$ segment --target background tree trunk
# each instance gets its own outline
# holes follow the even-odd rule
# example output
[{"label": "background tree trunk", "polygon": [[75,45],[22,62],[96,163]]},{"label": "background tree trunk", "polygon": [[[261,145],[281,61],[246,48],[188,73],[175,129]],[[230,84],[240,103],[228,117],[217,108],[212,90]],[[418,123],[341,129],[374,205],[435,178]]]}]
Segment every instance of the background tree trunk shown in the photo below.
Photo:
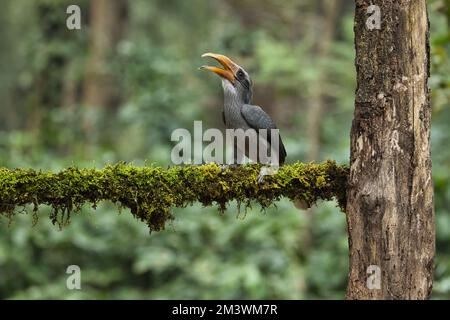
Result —
[{"label": "background tree trunk", "polygon": [[[320,154],[322,124],[323,114],[326,106],[324,94],[324,80],[327,76],[327,69],[320,64],[319,74],[311,86],[311,91],[308,104],[307,125],[308,155],[307,161],[318,161]],[[341,4],[341,0],[324,0],[320,2],[322,14],[320,16],[322,24],[320,28],[314,27],[317,34],[317,41],[316,58],[321,62],[329,56],[330,49],[334,39],[338,19],[337,19]]]},{"label": "background tree trunk", "polygon": [[114,55],[115,47],[122,38],[127,18],[127,6],[126,1],[122,0],[115,1],[101,0],[93,0],[91,4],[90,24],[91,22],[90,53],[87,70],[87,76],[85,80],[85,86],[83,103],[87,106],[91,107],[110,108],[116,107],[119,101],[118,92],[115,80],[108,71],[109,58]]},{"label": "background tree trunk", "polygon": [[[316,45],[313,53],[319,63],[317,67],[318,74],[315,80],[311,82],[310,92],[308,98],[307,120],[306,137],[308,145],[307,158],[307,162],[319,162],[322,142],[322,131],[324,119],[324,113],[326,109],[326,90],[324,86],[328,73],[323,61],[329,57],[331,48],[338,29],[338,19],[342,4],[341,0],[323,0],[318,3],[318,7],[316,21],[311,27],[310,32],[315,32]],[[310,207],[305,213],[304,217],[305,221],[300,240],[301,253],[307,260],[310,256],[310,252],[314,246],[314,223],[316,207]]]},{"label": "background tree trunk", "polygon": [[[347,220],[349,236],[350,264],[347,299],[427,299],[431,293],[435,250],[435,234],[430,149],[430,122],[431,112],[427,82],[429,75],[429,26],[425,0],[406,1],[392,0],[356,0],[355,33],[357,83],[354,118],[351,131],[351,158],[347,210]],[[371,4],[378,5],[381,13],[381,28],[371,30],[365,25],[369,16],[367,9]],[[369,289],[367,285],[369,265],[379,266],[382,287]]]},{"label": "background tree trunk", "polygon": [[[83,105],[89,110],[101,110],[103,116],[111,117],[115,112],[121,101],[121,92],[118,79],[113,75],[110,69],[112,60],[116,53],[116,47],[124,35],[126,26],[128,21],[128,4],[126,0],[117,0],[113,1],[103,0],[92,0],[90,3],[90,40],[89,56],[87,64],[86,77],[84,83]],[[87,112],[85,119],[83,119],[83,127],[88,139],[94,134],[96,122],[93,118],[95,114],[91,112]]]}]

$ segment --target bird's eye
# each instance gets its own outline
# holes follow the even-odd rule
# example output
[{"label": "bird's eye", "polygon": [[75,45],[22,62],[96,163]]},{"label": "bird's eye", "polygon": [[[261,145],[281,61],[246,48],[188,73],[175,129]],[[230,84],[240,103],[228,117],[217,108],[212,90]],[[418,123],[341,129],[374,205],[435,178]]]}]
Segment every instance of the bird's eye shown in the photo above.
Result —
[{"label": "bird's eye", "polygon": [[243,79],[244,77],[244,72],[240,69],[239,71],[238,69],[237,75],[238,79]]}]

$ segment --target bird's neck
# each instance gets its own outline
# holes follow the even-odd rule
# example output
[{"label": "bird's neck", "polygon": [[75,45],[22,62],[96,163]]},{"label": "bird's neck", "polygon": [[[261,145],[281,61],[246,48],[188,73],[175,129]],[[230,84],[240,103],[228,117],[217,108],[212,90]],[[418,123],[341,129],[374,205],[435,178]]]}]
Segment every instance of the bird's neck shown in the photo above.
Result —
[{"label": "bird's neck", "polygon": [[224,104],[225,106],[229,106],[231,108],[235,108],[239,109],[245,104],[246,104],[250,103],[251,97],[251,93],[244,92],[241,87],[237,87],[233,86],[230,82],[226,80],[222,80],[222,83],[224,95]]},{"label": "bird's neck", "polygon": [[240,110],[244,103],[235,93],[229,90],[224,89],[224,105],[226,109],[229,109]]}]

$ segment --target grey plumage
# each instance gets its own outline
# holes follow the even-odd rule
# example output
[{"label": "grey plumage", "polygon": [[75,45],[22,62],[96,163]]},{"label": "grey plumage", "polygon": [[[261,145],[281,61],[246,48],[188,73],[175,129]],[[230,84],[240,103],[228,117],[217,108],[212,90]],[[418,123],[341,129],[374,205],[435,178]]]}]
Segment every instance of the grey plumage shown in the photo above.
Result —
[{"label": "grey plumage", "polygon": [[[237,78],[234,84],[226,79],[222,79],[222,84],[224,92],[224,110],[222,114],[225,126],[232,129],[244,129],[242,130],[254,129],[258,134],[258,130],[263,129],[267,129],[267,135],[265,140],[269,148],[272,146],[270,129],[277,129],[276,125],[270,116],[259,106],[248,104],[251,102],[252,94],[251,81],[249,75],[241,68],[244,74],[243,80],[239,81]],[[280,166],[284,163],[287,155],[285,147],[279,134],[278,149],[278,159]],[[248,147],[241,151],[248,157]],[[251,160],[260,162],[260,158]],[[260,147],[261,143],[257,145]]]},{"label": "grey plumage", "polygon": [[[268,130],[267,135],[267,140],[269,145],[272,145],[270,129],[277,129],[276,125],[270,117],[261,107],[253,105],[244,104],[241,109],[241,113],[244,118],[250,127],[256,130],[264,129]],[[280,135],[278,135],[279,139],[278,146],[278,150],[279,152],[278,157],[280,165],[284,163],[287,155],[285,148]]]}]

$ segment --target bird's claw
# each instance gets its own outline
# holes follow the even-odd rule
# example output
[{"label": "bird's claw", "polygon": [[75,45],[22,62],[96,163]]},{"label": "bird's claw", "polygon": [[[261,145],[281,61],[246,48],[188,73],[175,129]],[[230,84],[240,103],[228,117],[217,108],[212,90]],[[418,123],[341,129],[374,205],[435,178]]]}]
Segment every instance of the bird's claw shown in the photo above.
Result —
[{"label": "bird's claw", "polygon": [[222,171],[224,171],[229,168],[233,169],[237,167],[237,164],[222,164],[218,166],[220,167]]},{"label": "bird's claw", "polygon": [[261,167],[259,174],[257,178],[258,184],[262,184],[264,181],[264,177],[268,175],[273,175],[277,173],[278,171],[278,167],[262,166],[264,167]]},{"label": "bird's claw", "polygon": [[264,179],[265,175],[261,173],[258,175],[258,176],[257,180],[258,184],[262,184],[264,181]]}]

